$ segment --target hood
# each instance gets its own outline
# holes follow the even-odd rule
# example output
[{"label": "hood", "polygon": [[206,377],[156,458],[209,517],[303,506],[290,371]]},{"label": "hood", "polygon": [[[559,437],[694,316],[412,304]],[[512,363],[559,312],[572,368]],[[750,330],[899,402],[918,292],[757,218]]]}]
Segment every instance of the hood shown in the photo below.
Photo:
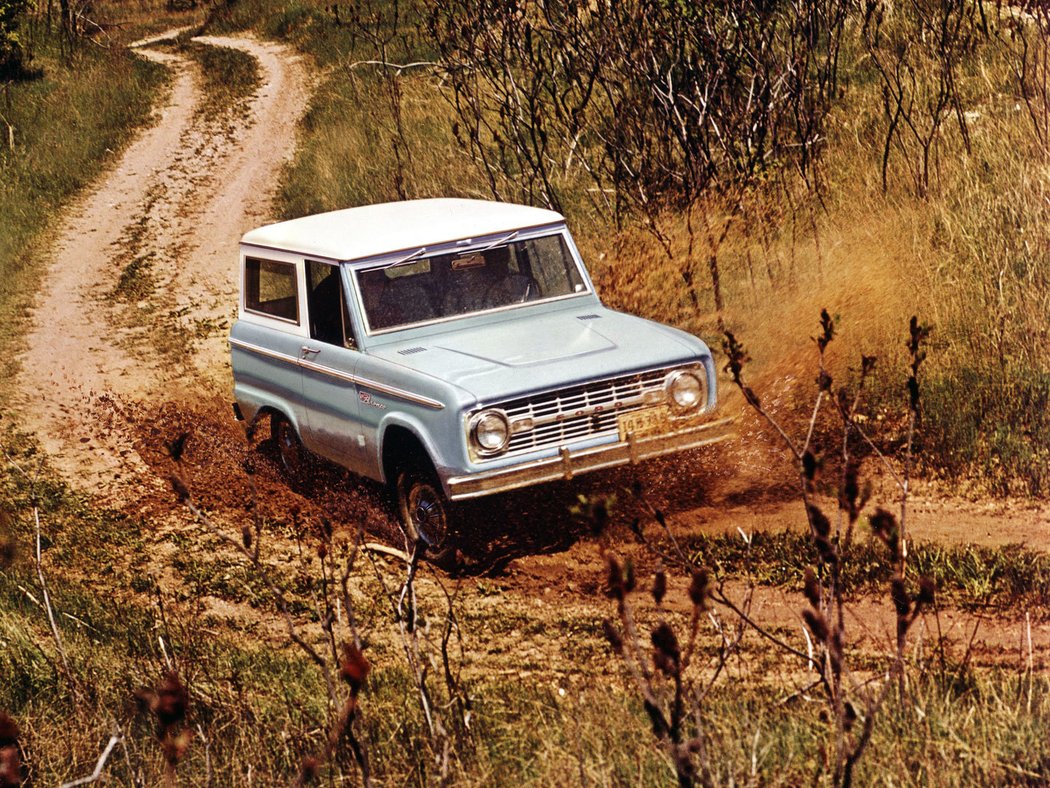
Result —
[{"label": "hood", "polygon": [[666,365],[689,362],[708,354],[705,345],[691,336],[643,319],[590,305],[586,308],[542,314],[527,314],[510,319],[456,329],[378,347],[370,352],[381,358],[445,380],[473,394],[481,402],[493,402],[525,394]]}]

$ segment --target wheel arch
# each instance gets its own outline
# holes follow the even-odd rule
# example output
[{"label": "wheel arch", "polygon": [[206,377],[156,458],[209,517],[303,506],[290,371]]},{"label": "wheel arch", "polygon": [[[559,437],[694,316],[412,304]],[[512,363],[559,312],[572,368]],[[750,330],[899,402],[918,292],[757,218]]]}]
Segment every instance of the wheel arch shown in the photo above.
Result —
[{"label": "wheel arch", "polygon": [[382,481],[389,486],[395,482],[397,470],[409,457],[415,462],[421,463],[437,476],[436,467],[431,453],[425,441],[409,426],[395,423],[387,426],[383,431],[380,451],[381,461]]},{"label": "wheel arch", "polygon": [[290,409],[285,409],[275,405],[263,405],[257,411],[250,421],[251,429],[258,429],[258,425],[264,417],[269,419],[271,437],[273,437],[273,432],[279,419],[287,421],[293,428],[301,441],[302,433],[299,423]]}]

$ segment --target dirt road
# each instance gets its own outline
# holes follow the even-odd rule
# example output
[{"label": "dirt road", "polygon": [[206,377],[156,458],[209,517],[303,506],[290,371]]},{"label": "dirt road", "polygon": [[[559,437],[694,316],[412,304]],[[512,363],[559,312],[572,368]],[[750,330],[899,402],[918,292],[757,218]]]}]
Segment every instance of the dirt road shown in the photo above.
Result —
[{"label": "dirt road", "polygon": [[[37,434],[53,465],[74,484],[110,498],[122,498],[121,487],[130,479],[149,484],[150,477],[117,410],[137,401],[158,402],[189,392],[213,391],[227,382],[225,333],[222,329],[236,308],[236,246],[242,232],[267,221],[280,167],[294,152],[296,128],[310,94],[305,73],[297,57],[283,46],[247,38],[198,38],[197,43],[239,49],[257,59],[262,85],[229,124],[217,124],[203,112],[200,74],[193,60],[158,48],[157,42],[181,31],[173,31],[137,45],[139,53],[170,68],[171,83],[166,97],[155,110],[155,124],[138,137],[111,172],[70,211],[54,243],[23,354],[15,404],[24,425]],[[178,365],[147,340],[164,317],[183,326],[218,328],[193,346]],[[150,291],[135,304],[116,306],[115,289],[129,270],[150,275]]]}]

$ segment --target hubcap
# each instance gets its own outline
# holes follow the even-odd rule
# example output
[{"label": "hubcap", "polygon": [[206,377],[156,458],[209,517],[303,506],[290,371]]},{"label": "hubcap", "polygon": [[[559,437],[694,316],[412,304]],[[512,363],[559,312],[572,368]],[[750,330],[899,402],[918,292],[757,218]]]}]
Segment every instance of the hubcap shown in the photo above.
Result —
[{"label": "hubcap", "polygon": [[446,530],[444,509],[436,493],[428,484],[416,484],[411,488],[408,507],[413,525],[419,538],[431,546],[439,546],[445,540]]}]

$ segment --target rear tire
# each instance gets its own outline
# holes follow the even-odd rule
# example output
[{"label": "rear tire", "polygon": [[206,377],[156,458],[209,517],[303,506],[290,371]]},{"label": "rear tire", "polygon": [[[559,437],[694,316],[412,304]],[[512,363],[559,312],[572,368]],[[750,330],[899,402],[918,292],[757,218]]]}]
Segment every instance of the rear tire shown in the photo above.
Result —
[{"label": "rear tire", "polygon": [[287,478],[293,482],[301,482],[307,474],[308,460],[308,454],[291,422],[282,414],[276,413],[271,416],[271,436],[276,446],[281,467]]}]

